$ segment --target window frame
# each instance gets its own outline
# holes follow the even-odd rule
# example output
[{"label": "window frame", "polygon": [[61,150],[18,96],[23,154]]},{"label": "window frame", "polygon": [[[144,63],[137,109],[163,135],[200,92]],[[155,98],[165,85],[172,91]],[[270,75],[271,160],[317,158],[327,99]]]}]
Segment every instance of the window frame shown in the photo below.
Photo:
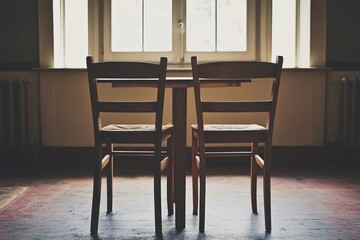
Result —
[{"label": "window frame", "polygon": [[129,61],[155,61],[161,57],[167,57],[169,64],[173,64],[186,65],[190,63],[191,56],[195,55],[198,56],[201,61],[240,60],[256,60],[256,2],[258,1],[247,0],[247,50],[243,52],[186,52],[186,29],[182,28],[186,26],[186,0],[172,0],[173,7],[172,28],[172,52],[111,52],[111,0],[104,0],[103,3],[103,13],[102,11],[103,22],[98,25],[102,29],[103,35],[100,36],[102,43],[100,55],[103,60],[118,60],[125,59]]}]

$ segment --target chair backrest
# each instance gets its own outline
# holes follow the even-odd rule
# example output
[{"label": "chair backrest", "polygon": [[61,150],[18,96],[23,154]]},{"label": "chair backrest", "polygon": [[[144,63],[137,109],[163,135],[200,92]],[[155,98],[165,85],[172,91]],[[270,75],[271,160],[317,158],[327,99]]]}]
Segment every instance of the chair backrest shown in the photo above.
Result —
[{"label": "chair backrest", "polygon": [[[199,63],[198,64],[197,57],[191,57],[192,66],[192,70],[194,85],[196,108],[199,131],[203,131],[203,126],[204,122],[203,117],[203,113],[208,112],[265,112],[269,113],[268,116],[266,126],[272,132],[278,95],[283,61],[283,56],[278,56],[276,63],[267,62],[245,61],[238,61]],[[270,78],[273,79],[270,99],[253,101],[249,100],[241,101],[203,101],[201,95],[201,80],[205,79],[209,80],[214,79],[221,80],[225,82],[228,81],[230,86],[232,85],[230,81],[236,79],[251,79],[251,82]]]},{"label": "chair backrest", "polygon": [[[155,128],[159,133],[162,128],[163,110],[167,63],[167,58],[162,57],[159,64],[154,63],[136,62],[123,62],[119,61],[107,62],[100,62],[94,63],[92,57],[88,56],[86,59],[91,101],[94,129],[96,133],[102,127],[101,124],[100,113],[110,112],[117,113],[155,113]],[[157,82],[157,96],[156,101],[103,101],[99,100],[98,89],[98,83],[103,82],[110,82],[115,79],[117,79],[131,82],[149,80]],[[141,85],[141,87],[154,87],[153,83],[148,85]],[[139,86],[135,84],[134,87]]]}]

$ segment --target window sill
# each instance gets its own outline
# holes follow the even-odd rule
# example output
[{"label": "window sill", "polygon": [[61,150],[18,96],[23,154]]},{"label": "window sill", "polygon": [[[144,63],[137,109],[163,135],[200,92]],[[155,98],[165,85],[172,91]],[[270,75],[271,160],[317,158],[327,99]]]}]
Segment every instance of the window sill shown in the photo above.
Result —
[{"label": "window sill", "polygon": [[38,71],[85,71],[88,70],[84,67],[85,68],[63,68],[47,67],[42,67],[38,68],[34,68],[33,70]]},{"label": "window sill", "polygon": [[330,68],[322,67],[316,67],[300,68],[301,67],[288,68],[284,67],[283,70],[284,71],[302,71],[300,72],[307,71],[327,71],[331,70]]},{"label": "window sill", "polygon": [[[187,72],[191,72],[191,67],[189,64],[181,65],[175,65],[169,64],[168,67],[168,72],[176,73],[177,72],[181,72],[185,73]],[[45,67],[42,67],[38,68],[33,68],[34,71],[85,71],[88,69],[84,68],[63,68]],[[308,71],[329,71],[333,70],[331,68],[321,67],[298,68],[296,68],[298,67],[294,68],[283,68],[283,71],[292,71],[290,72],[297,71],[301,72]]]},{"label": "window sill", "polygon": [[168,71],[188,71],[190,70],[191,72],[191,65],[189,64],[168,64]]}]

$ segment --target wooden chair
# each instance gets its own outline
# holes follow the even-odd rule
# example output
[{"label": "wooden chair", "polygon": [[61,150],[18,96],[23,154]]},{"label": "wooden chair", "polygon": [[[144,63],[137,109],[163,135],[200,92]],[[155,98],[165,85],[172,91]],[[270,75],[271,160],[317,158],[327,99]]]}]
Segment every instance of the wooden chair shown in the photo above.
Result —
[{"label": "wooden chair", "polygon": [[[168,215],[173,215],[173,162],[172,151],[173,146],[172,142],[173,126],[169,124],[163,126],[163,112],[164,98],[167,64],[167,58],[161,58],[160,64],[135,62],[103,62],[93,63],[93,59],[90,56],[86,58],[92,110],[95,144],[97,155],[95,165],[91,222],[91,234],[97,234],[98,228],[101,187],[101,181],[102,173],[105,172],[107,177],[107,213],[112,212],[113,182],[113,158],[115,154],[139,154],[153,157],[154,191],[155,215],[155,225],[156,235],[162,236],[161,191],[161,173],[167,168],[167,193]],[[102,83],[110,83],[115,79],[121,79],[125,81],[129,81],[129,84],[138,81],[150,80],[154,81],[157,88],[157,99],[153,101],[114,101],[112,102],[99,100],[98,85]],[[101,121],[103,113],[154,113],[154,124],[111,124],[103,126]],[[114,144],[152,144],[154,151],[119,151]],[[161,149],[162,143],[167,140],[167,153],[164,158]],[[144,88],[138,88],[140,96]],[[154,84],[148,86],[154,88]]]},{"label": "wooden chair", "polygon": [[[279,56],[276,63],[235,61],[231,62],[215,62],[199,64],[196,57],[191,57],[196,107],[197,121],[197,125],[192,125],[192,168],[193,190],[193,214],[197,216],[198,208],[198,175],[200,171],[200,220],[199,231],[203,233],[205,229],[205,190],[206,168],[206,157],[245,156],[251,156],[251,195],[252,209],[253,213],[257,214],[256,188],[257,182],[257,170],[260,166],[264,173],[264,193],[265,225],[267,233],[271,231],[270,177],[271,173],[271,161],[272,139],[275,114],[282,68],[283,58]],[[204,101],[201,89],[201,79],[211,79],[211,78],[229,81],[239,78],[246,78],[251,79],[252,84],[256,81],[264,81],[264,77],[273,79],[270,99],[263,100],[209,101]],[[228,113],[246,113],[265,112],[267,117],[265,127],[255,123],[245,124],[226,124],[222,123],[212,124],[204,124],[204,113],[215,113],[217,112],[221,114]],[[230,152],[212,152],[206,151],[206,144],[210,143],[233,144],[241,144],[248,143],[252,146],[250,151],[242,151],[243,147],[239,147],[240,151]],[[264,143],[264,158],[260,157],[258,149],[259,143]],[[243,90],[239,87],[239,91]]]}]

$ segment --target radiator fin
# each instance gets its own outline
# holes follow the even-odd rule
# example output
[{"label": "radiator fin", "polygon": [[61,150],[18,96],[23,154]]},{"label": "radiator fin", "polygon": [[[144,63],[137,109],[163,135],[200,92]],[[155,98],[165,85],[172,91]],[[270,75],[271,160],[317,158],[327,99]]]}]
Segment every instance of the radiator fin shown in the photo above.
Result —
[{"label": "radiator fin", "polygon": [[360,146],[360,77],[342,77],[341,80],[341,95],[340,99],[341,113],[340,123],[341,125],[341,138],[343,143],[347,145],[354,146],[352,145]]}]

